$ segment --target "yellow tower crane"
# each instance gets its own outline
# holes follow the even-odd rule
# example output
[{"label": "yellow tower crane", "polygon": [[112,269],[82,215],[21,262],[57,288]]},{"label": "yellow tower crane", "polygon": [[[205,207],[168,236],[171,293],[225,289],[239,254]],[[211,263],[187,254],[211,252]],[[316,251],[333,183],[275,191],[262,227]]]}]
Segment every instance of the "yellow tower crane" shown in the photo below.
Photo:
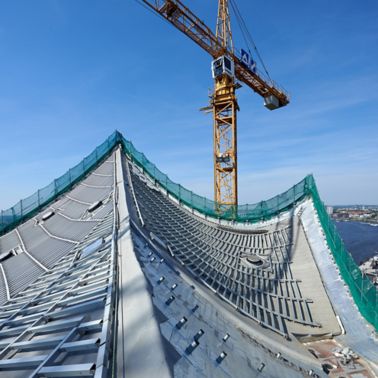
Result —
[{"label": "yellow tower crane", "polygon": [[210,107],[213,113],[214,159],[214,199],[220,213],[238,205],[237,166],[237,112],[239,108],[235,90],[241,87],[240,82],[244,83],[257,93],[264,98],[264,104],[270,111],[289,104],[289,97],[287,93],[276,85],[269,77],[265,77],[257,68],[249,53],[242,49],[240,54],[235,53],[232,36],[229,6],[229,0],[218,0],[218,13],[215,33],[188,8],[180,0],[140,0],[189,37],[212,56],[212,74],[214,81],[214,91],[211,96]]}]

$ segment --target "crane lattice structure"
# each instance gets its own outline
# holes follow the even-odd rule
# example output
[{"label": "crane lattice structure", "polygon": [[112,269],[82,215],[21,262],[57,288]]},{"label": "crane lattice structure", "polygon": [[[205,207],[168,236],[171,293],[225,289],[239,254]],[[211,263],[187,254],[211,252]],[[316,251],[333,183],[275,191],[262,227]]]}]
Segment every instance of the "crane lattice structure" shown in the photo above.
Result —
[{"label": "crane lattice structure", "polygon": [[140,0],[189,37],[212,56],[212,72],[214,80],[214,91],[210,98],[210,108],[213,112],[214,168],[214,199],[221,212],[237,206],[238,202],[237,171],[237,112],[239,108],[236,95],[236,91],[242,82],[264,98],[264,104],[268,109],[273,110],[289,104],[289,97],[286,91],[276,85],[269,77],[265,77],[256,67],[249,54],[242,50],[240,55],[235,53],[232,36],[229,6],[229,0],[218,0],[218,13],[215,33],[188,8],[180,0]]}]

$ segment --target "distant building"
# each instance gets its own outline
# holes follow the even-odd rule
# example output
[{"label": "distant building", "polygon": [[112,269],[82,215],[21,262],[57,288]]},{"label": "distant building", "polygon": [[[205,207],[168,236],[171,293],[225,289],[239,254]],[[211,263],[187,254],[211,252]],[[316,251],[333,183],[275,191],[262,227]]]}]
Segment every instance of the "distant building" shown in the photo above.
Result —
[{"label": "distant building", "polygon": [[335,209],[331,206],[327,206],[326,208],[328,215],[332,215],[334,210]]}]

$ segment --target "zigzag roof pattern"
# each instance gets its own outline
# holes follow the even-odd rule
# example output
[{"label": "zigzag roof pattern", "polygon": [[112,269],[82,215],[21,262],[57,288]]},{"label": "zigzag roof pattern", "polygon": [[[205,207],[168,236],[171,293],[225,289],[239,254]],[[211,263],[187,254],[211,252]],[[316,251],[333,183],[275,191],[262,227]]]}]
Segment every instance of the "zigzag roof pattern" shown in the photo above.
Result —
[{"label": "zigzag roof pattern", "polygon": [[[321,376],[359,373],[373,376],[377,372],[378,348],[373,336],[377,327],[376,288],[358,274],[329,219],[320,200],[313,177],[309,176],[285,193],[255,205],[246,205],[220,213],[216,204],[174,183],[116,131],[87,158],[45,188],[0,215],[0,377],[108,376],[149,377],[159,372],[159,376],[249,377],[259,375],[269,377]],[[346,352],[333,354],[335,348],[351,348],[358,356]],[[354,365],[340,363],[344,359],[354,359]]]}]

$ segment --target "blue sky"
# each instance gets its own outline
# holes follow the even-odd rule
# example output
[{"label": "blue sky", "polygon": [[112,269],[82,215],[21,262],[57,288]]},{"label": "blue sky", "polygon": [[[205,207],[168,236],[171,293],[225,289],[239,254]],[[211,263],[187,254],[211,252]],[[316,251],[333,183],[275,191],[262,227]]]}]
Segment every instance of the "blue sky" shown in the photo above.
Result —
[{"label": "blue sky", "polygon": [[[132,0],[38,0],[30,1],[13,0],[0,2],[0,208],[6,208],[42,187],[74,165],[116,129],[120,131],[174,180],[202,195],[212,198],[212,118],[198,111],[207,104],[207,95],[212,86],[209,56],[185,36]],[[359,2],[352,0],[264,1],[238,0],[239,7],[273,79],[288,89],[293,100],[288,107],[272,112],[265,109],[261,98],[245,87],[239,90],[239,116],[238,135],[240,203],[256,202],[285,190],[309,173],[314,173],[323,201],[332,204],[355,203],[378,204],[378,2],[374,0]],[[217,1],[187,0],[186,4],[212,28],[215,24]],[[244,43],[233,20],[235,45],[241,49]]]}]

